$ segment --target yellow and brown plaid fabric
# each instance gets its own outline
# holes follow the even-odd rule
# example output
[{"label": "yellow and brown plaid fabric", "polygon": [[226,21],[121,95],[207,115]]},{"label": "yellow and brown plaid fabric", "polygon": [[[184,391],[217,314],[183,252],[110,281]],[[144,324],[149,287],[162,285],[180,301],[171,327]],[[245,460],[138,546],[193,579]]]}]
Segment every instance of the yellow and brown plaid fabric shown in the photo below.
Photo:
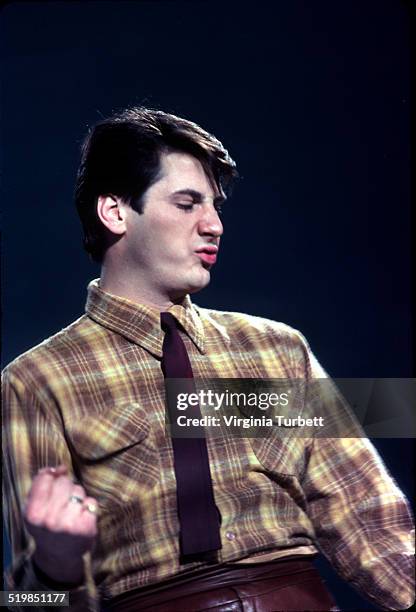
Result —
[{"label": "yellow and brown plaid fabric", "polygon": [[[13,559],[8,588],[38,589],[47,587],[38,583],[29,559],[34,546],[22,525],[22,508],[34,476],[41,467],[65,463],[90,496],[99,500],[99,536],[91,557],[86,556],[87,584],[71,592],[71,609],[93,609],[94,585],[101,596],[109,597],[198,568],[204,563],[180,565],[176,493],[171,442],[165,432],[165,389],[161,366],[163,333],[160,327],[160,314],[155,310],[103,292],[97,280],[90,282],[85,316],[13,361],[3,372],[4,495]],[[364,438],[275,440],[218,436],[207,441],[216,502],[222,516],[220,562],[231,562],[263,555],[311,554],[320,549],[339,573],[375,603],[389,609],[404,609],[412,602],[413,576],[411,569],[413,556],[412,517],[406,500],[388,474],[373,446]],[[183,304],[169,308],[184,328],[183,337],[196,378],[309,378],[325,376],[302,335],[286,325],[247,315],[199,308],[187,297]]]}]

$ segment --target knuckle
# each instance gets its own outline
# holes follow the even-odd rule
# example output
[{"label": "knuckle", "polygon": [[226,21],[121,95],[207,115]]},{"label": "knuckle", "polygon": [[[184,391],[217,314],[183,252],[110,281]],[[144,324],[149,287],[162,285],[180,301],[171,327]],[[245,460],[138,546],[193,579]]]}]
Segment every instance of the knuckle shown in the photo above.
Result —
[{"label": "knuckle", "polygon": [[34,524],[38,524],[42,522],[45,513],[44,511],[44,507],[34,501],[29,501],[25,506],[23,512],[23,516],[26,521]]},{"label": "knuckle", "polygon": [[43,513],[38,510],[29,509],[26,513],[24,517],[27,523],[34,526],[41,526],[43,522]]},{"label": "knuckle", "polygon": [[40,468],[37,473],[40,474],[53,474],[55,470],[56,469],[50,466],[46,466],[41,468]]},{"label": "knuckle", "polygon": [[76,523],[74,523],[73,519],[67,518],[65,518],[65,519],[61,521],[60,527],[60,531],[73,535],[76,535],[77,531],[77,527]]},{"label": "knuckle", "polygon": [[56,519],[53,517],[46,517],[44,520],[44,524],[43,526],[49,531],[54,532],[58,531],[59,527],[58,527]]},{"label": "knuckle", "polygon": [[94,539],[96,536],[98,532],[95,519],[94,517],[89,518],[89,517],[85,519],[84,519],[82,527],[82,533],[84,537]]},{"label": "knuckle", "polygon": [[85,497],[85,492],[84,488],[80,485],[74,485],[72,490],[72,494],[79,495]]},{"label": "knuckle", "polygon": [[35,476],[32,482],[32,485],[30,491],[34,490],[34,486],[38,487],[52,481],[54,477],[51,473],[47,472],[38,472]]},{"label": "knuckle", "polygon": [[85,503],[89,503],[98,505],[98,504],[95,498],[88,496],[86,496],[84,502]]}]

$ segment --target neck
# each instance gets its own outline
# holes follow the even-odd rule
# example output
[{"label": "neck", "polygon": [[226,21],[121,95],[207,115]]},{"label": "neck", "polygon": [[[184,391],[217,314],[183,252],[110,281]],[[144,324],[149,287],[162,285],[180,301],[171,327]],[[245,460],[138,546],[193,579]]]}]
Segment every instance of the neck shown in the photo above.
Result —
[{"label": "neck", "polygon": [[130,278],[124,274],[112,270],[112,266],[104,262],[102,266],[100,280],[100,288],[104,291],[113,295],[127,299],[132,302],[145,305],[156,309],[161,312],[165,311],[175,304],[182,304],[186,294],[176,298],[169,296],[148,287],[141,277],[139,273],[135,274],[134,278]]}]

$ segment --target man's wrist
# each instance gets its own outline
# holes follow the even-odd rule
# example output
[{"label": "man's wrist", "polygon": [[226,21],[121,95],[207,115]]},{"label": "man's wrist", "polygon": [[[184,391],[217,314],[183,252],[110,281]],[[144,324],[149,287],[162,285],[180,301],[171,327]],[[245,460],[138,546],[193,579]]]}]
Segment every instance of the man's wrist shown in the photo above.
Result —
[{"label": "man's wrist", "polygon": [[35,574],[39,581],[46,586],[50,586],[53,590],[62,590],[80,587],[84,580],[84,570],[82,558],[74,563],[62,562],[58,563],[49,558],[47,562],[40,554],[35,553],[32,558],[32,563]]}]

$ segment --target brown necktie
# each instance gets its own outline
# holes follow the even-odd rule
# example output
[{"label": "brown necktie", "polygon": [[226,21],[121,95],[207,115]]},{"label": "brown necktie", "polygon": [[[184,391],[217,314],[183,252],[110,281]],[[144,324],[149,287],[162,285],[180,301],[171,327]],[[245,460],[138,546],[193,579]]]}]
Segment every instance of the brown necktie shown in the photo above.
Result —
[{"label": "brown necktie", "polygon": [[[172,436],[172,442],[174,457],[174,465],[177,487],[177,499],[180,528],[180,542],[182,557],[188,557],[211,552],[221,548],[219,525],[219,512],[215,504],[205,436],[203,432],[199,437],[180,438]],[[178,324],[172,313],[164,312],[161,316],[161,326],[165,333],[163,345],[162,368],[165,379],[187,379],[183,385],[186,393],[195,392],[192,369],[186,349],[178,331]],[[178,415],[176,404],[176,394],[173,398],[167,386],[167,402],[171,424]],[[188,407],[186,415],[193,418],[201,418],[200,405]]]}]

